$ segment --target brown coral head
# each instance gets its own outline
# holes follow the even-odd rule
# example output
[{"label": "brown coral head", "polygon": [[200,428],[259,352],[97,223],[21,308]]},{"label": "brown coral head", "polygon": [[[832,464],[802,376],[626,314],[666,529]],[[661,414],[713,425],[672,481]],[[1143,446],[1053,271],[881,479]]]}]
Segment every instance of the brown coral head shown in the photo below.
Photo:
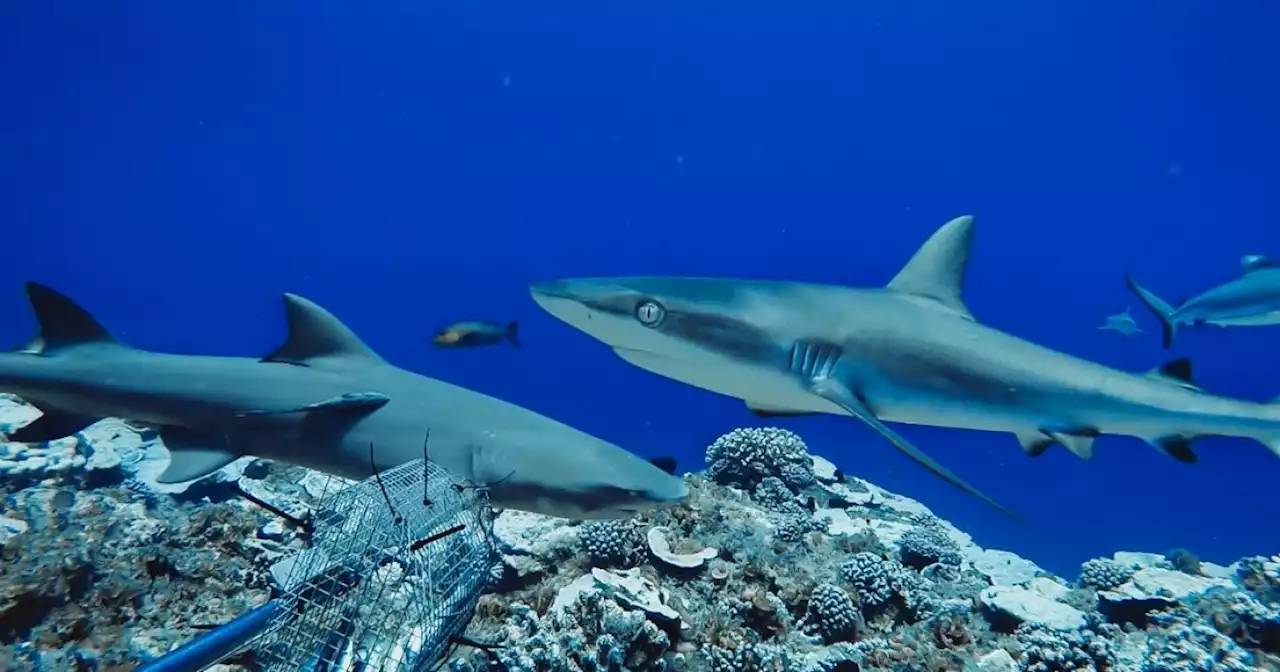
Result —
[{"label": "brown coral head", "polygon": [[931,628],[937,647],[944,649],[951,649],[960,648],[969,644],[972,640],[964,620],[955,616],[947,618],[940,618],[933,623]]}]

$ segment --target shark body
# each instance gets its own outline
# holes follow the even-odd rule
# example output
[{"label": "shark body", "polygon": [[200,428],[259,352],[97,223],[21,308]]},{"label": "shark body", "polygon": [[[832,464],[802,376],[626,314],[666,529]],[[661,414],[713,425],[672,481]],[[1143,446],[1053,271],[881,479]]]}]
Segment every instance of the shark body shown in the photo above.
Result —
[{"label": "shark body", "polygon": [[15,393],[44,414],[8,437],[15,442],[42,442],[68,436],[107,416],[155,425],[172,456],[160,482],[183,482],[207,475],[242,456],[255,455],[356,479],[426,456],[457,477],[487,488],[492,505],[570,518],[615,518],[678,501],[688,493],[683,481],[626,450],[517,405],[395,367],[378,356],[336,317],[311,301],[295,295],[284,296],[289,335],[283,346],[263,359],[166,354],[135,349],[112,338],[96,320],[67,297],[34,282],[26,288],[41,328],[40,335],[20,351],[0,353],[0,391]]},{"label": "shark body", "polygon": [[1195,462],[1191,442],[1207,435],[1254,437],[1280,455],[1280,407],[1221,397],[1204,392],[1191,381],[1190,363],[1179,359],[1146,374],[1121,371],[1034,344],[976,321],[964,303],[961,291],[974,231],[972,217],[959,217],[940,228],[885,288],[855,288],[794,282],[713,278],[645,277],[563,279],[533,286],[532,297],[549,313],[611,346],[622,359],[651,372],[742,400],[759,416],[789,416],[816,413],[851,415],[869,425],[900,450],[941,477],[1005,513],[1013,514],[931,459],[885,423],[889,422],[1014,433],[1027,454],[1037,456],[1056,444],[1083,458],[1091,457],[1095,438],[1105,433],[1138,437],[1182,462]]},{"label": "shark body", "polygon": [[1280,265],[1264,255],[1245,255],[1240,261],[1242,276],[1212,288],[1183,302],[1175,307],[1143,287],[1131,277],[1126,278],[1128,286],[1162,324],[1164,348],[1171,347],[1179,327],[1208,324],[1223,327],[1280,325]]}]

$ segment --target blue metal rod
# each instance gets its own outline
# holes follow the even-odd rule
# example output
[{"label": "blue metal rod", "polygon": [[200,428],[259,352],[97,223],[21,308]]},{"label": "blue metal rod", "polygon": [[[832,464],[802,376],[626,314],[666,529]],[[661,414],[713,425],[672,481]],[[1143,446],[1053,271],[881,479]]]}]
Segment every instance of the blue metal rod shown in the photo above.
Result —
[{"label": "blue metal rod", "polygon": [[156,659],[137,668],[134,672],[199,672],[217,663],[234,653],[242,646],[267,629],[272,618],[283,609],[278,602],[273,600],[239,617]]}]

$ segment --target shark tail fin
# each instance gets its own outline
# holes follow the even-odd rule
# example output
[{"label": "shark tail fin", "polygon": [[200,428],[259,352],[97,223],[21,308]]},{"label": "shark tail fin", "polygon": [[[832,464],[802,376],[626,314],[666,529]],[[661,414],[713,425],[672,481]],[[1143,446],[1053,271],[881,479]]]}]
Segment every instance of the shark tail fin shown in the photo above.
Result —
[{"label": "shark tail fin", "polygon": [[19,349],[36,354],[43,354],[67,347],[89,343],[117,343],[116,339],[87,311],[67,296],[38,282],[28,282],[25,287],[28,299],[40,329],[40,334]]},{"label": "shark tail fin", "polygon": [[511,344],[517,348],[521,346],[518,334],[518,322],[513,320],[509,323],[505,329],[504,335]]},{"label": "shark tail fin", "polygon": [[1130,276],[1126,276],[1126,282],[1128,286],[1145,306],[1156,316],[1162,325],[1163,343],[1165,348],[1171,347],[1176,335],[1176,325],[1171,318],[1174,308],[1158,296],[1142,287]]}]

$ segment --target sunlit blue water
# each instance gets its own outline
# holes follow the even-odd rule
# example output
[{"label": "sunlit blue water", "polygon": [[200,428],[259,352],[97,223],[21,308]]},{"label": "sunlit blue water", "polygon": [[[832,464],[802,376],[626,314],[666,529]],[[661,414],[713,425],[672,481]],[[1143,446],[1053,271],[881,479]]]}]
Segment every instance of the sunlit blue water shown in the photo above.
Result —
[{"label": "sunlit blue water", "polygon": [[[1279,328],[1187,333],[1170,354],[1160,350],[1153,321],[1125,291],[1126,272],[1173,300],[1234,276],[1242,253],[1280,253],[1280,108],[1275,93],[1277,8],[1261,1],[1013,2],[441,2],[6,3],[0,10],[0,209],[6,255],[0,266],[0,337],[17,343],[34,330],[19,283],[35,278],[67,292],[138,347],[193,353],[262,354],[282,337],[279,293],[297,291],[331,308],[395,363],[524,404],[648,455],[676,454],[685,468],[700,468],[702,447],[719,434],[755,420],[736,402],[649,375],[540,311],[527,296],[529,283],[560,276],[640,273],[756,276],[864,285],[883,284],[939,223],[968,212],[980,220],[967,299],[978,319],[1023,337],[1116,366],[1145,370],[1174,355],[1192,356],[1201,383],[1211,391],[1262,400],[1280,392]],[[988,546],[1005,547],[1072,576],[1079,560],[1121,549],[1161,551],[1182,545],[1218,562],[1276,549],[1280,460],[1248,440],[1206,440],[1197,466],[1177,464],[1134,439],[1104,438],[1088,464],[1059,450],[1030,461],[1008,435],[908,427],[906,436],[1031,521],[1018,527],[934,480],[852,419],[818,418],[782,422],[848,471],[927,503]],[[466,316],[522,320],[523,350],[434,351],[428,341],[436,326]],[[1093,327],[1128,304],[1149,334],[1131,343]]]}]

